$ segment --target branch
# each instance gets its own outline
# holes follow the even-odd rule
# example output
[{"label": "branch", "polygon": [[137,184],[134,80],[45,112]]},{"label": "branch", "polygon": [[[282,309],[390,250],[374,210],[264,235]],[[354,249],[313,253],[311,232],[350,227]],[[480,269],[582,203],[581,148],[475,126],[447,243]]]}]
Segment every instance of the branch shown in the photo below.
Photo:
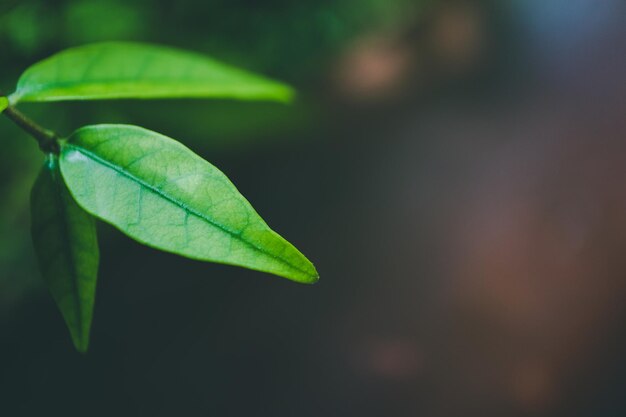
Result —
[{"label": "branch", "polygon": [[[54,132],[42,127],[11,105],[9,105],[2,113],[11,120],[18,126],[36,139],[43,152],[59,154],[58,136]],[[1,91],[0,96],[2,96]]]}]

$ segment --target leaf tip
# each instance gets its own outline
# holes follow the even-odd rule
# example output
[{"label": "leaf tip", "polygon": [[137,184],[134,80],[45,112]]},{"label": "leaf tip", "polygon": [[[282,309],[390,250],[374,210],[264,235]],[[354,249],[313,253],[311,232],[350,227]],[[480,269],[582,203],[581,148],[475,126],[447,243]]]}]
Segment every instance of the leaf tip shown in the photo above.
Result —
[{"label": "leaf tip", "polygon": [[77,335],[73,333],[75,332],[71,332],[70,331],[73,344],[77,352],[81,354],[82,355],[86,355],[88,351],[89,343],[89,336]]},{"label": "leaf tip", "polygon": [[74,344],[76,345],[74,345],[78,353],[83,356],[86,356],[88,352],[88,346],[81,346]]},{"label": "leaf tip", "polygon": [[310,263],[308,266],[307,270],[299,281],[300,282],[304,284],[311,285],[316,284],[319,280],[320,278],[319,274],[314,266]]},{"label": "leaf tip", "polygon": [[283,103],[288,104],[292,104],[295,100],[297,98],[297,94],[295,89],[288,85],[283,84],[283,90],[281,100],[282,98]]},{"label": "leaf tip", "polygon": [[305,284],[313,285],[318,283],[320,278],[319,274],[316,271],[316,274],[311,276],[311,279]]}]

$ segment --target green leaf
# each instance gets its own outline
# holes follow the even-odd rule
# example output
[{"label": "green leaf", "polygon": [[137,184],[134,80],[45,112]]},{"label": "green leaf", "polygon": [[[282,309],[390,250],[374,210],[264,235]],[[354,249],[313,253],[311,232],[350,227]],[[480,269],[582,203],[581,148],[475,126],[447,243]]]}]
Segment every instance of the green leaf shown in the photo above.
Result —
[{"label": "green leaf", "polygon": [[25,71],[18,81],[17,90],[10,97],[10,102],[115,99],[137,98],[142,99],[175,98],[229,98],[247,100],[266,100],[289,101],[293,94],[290,87],[216,61],[202,55],[160,46],[121,42],[108,42],[88,45],[65,50],[35,64]]},{"label": "green leaf", "polygon": [[78,351],[85,352],[88,347],[95,295],[99,256],[95,222],[93,218],[76,204],[62,180],[56,157],[50,155],[33,188],[31,198],[32,236],[42,275],[68,326],[74,345]]},{"label": "green leaf", "polygon": [[136,126],[120,125],[97,125],[80,128],[62,145],[60,159],[61,172],[73,196],[86,211],[118,228],[129,236],[144,244],[195,259],[235,265],[270,273],[304,283],[314,283],[318,278],[315,268],[296,248],[269,228],[248,202],[222,172],[178,142],[159,134]]},{"label": "green leaf", "polygon": [[0,113],[1,113],[8,107],[9,103],[8,99],[5,97],[0,96]]}]

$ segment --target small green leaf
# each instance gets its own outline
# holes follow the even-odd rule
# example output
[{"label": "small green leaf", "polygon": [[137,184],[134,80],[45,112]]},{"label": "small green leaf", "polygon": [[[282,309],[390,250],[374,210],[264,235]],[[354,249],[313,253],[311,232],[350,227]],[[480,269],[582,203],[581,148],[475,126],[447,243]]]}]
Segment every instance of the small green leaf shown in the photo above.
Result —
[{"label": "small green leaf", "polygon": [[38,101],[87,100],[136,98],[141,99],[174,98],[229,98],[245,100],[266,100],[289,101],[293,94],[291,88],[285,85],[230,66],[201,55],[166,47],[136,43],[111,42],[88,45],[69,49],[56,54],[32,66],[23,73],[18,82],[17,89],[10,97],[12,104],[21,101]]},{"label": "small green leaf", "polygon": [[318,278],[315,268],[296,248],[269,228],[248,202],[222,172],[178,142],[159,134],[136,126],[118,125],[99,125],[80,128],[62,145],[60,160],[61,172],[73,196],[86,211],[111,224],[138,241],[153,247],[195,259],[235,265],[270,273],[304,283],[314,283]]},{"label": "small green leaf", "polygon": [[42,275],[60,310],[70,331],[73,342],[78,351],[85,352],[88,347],[95,295],[99,256],[95,222],[93,218],[77,205],[63,182],[56,157],[50,155],[33,188],[31,198],[32,236]]},{"label": "small green leaf", "polygon": [[7,98],[7,97],[0,96],[0,113],[1,113],[9,106],[9,102]]}]

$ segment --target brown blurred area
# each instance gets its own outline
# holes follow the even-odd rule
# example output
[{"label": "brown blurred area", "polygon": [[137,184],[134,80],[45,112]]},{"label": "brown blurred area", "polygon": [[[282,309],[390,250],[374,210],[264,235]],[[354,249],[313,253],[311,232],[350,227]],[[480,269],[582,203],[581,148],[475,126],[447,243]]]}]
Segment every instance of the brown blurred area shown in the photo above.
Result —
[{"label": "brown blurred area", "polygon": [[[509,78],[484,84],[481,78],[494,69],[494,54],[507,54],[497,47],[495,28],[489,26],[489,9],[474,2],[454,1],[440,4],[414,32],[409,25],[404,32],[381,33],[360,39],[340,60],[336,81],[343,98],[362,111],[380,111],[381,102],[393,109],[386,121],[367,122],[386,145],[385,151],[369,157],[368,196],[363,222],[375,230],[368,238],[367,263],[377,268],[377,279],[364,290],[369,296],[353,310],[368,311],[365,316],[349,317],[342,329],[354,366],[371,378],[389,381],[398,389],[388,395],[404,403],[388,415],[624,415],[622,401],[611,399],[611,385],[625,348],[622,329],[626,313],[623,304],[626,293],[626,6],[618,2],[554,2],[530,2],[521,8],[531,13],[553,13],[554,23],[568,27],[532,27],[538,22],[514,21],[523,27],[519,42],[524,44],[522,56],[511,57]],[[468,93],[448,93],[447,88],[470,85]],[[582,32],[568,38],[563,30]]]}]

